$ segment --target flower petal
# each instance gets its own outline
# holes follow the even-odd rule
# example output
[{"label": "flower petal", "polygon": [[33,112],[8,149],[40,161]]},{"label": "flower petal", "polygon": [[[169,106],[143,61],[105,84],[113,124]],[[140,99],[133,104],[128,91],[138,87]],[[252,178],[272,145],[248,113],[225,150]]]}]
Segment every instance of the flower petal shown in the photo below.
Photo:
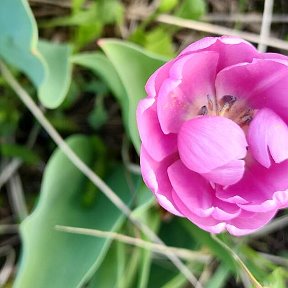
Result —
[{"label": "flower petal", "polygon": [[238,99],[246,102],[246,106],[255,109],[269,108],[279,115],[288,124],[288,115],[287,111],[288,107],[288,99],[287,95],[288,87],[288,66],[279,60],[264,59],[266,60],[257,59],[250,63],[244,63],[226,68],[218,73],[216,79],[216,90],[217,98],[219,99],[225,95],[233,95]]},{"label": "flower petal", "polygon": [[279,163],[287,159],[288,159],[288,128],[284,121],[276,114],[270,109],[266,108],[259,110],[249,126],[248,135],[247,137],[249,145],[249,148],[255,159],[264,166],[268,168],[271,165],[270,154],[276,163]]},{"label": "flower petal", "polygon": [[146,84],[145,89],[148,95],[148,97],[152,97],[152,98],[156,97],[163,82],[169,75],[169,72],[170,68],[175,61],[174,59],[170,61],[169,61],[159,68],[151,75]]},{"label": "flower petal", "polygon": [[200,174],[208,180],[214,183],[224,186],[232,185],[238,182],[243,176],[245,168],[245,161],[241,160],[232,160],[232,161],[220,167],[214,169],[207,173]]},{"label": "flower petal", "polygon": [[222,222],[210,216],[206,217],[201,217],[195,214],[193,208],[191,209],[187,207],[186,203],[184,204],[183,200],[180,198],[174,190],[172,190],[172,194],[173,200],[178,210],[193,223],[198,226],[204,230],[208,231],[208,232],[217,234],[222,232],[225,230],[226,224],[225,222]]},{"label": "flower petal", "polygon": [[227,118],[215,116],[201,116],[188,121],[183,124],[178,135],[178,146],[180,158],[187,167],[192,170],[199,173],[208,173],[215,169],[228,164],[232,161],[242,159],[246,156],[246,150],[247,142],[243,130],[234,122]]},{"label": "flower petal", "polygon": [[143,179],[145,183],[148,187],[155,195],[160,205],[164,208],[171,213],[176,215],[181,216],[183,215],[176,209],[172,199],[171,193],[172,187],[167,173],[167,169],[170,165],[176,161],[178,155],[173,155],[160,162],[154,161],[149,155],[142,145],[140,153],[140,159],[141,171]]},{"label": "flower petal", "polygon": [[201,108],[202,107],[207,105],[207,97],[214,98],[215,92],[214,84],[216,75],[216,69],[218,58],[218,54],[215,52],[202,52],[187,55],[177,59],[171,67],[170,69],[169,76],[163,83],[159,91],[157,106],[157,110],[160,123],[162,129],[165,134],[172,133],[177,133],[182,123],[187,120],[198,115]]},{"label": "flower petal", "polygon": [[245,211],[242,211],[240,215],[236,218],[232,220],[227,224],[226,223],[226,228],[229,233],[236,236],[241,236],[249,234],[258,230],[268,223],[275,215],[277,211],[272,211],[264,213],[253,213]]},{"label": "flower petal", "polygon": [[248,42],[240,38],[231,36],[224,36],[220,37],[210,37],[204,38],[198,41],[193,43],[183,50],[180,55],[184,55],[189,53],[193,53],[203,51],[215,51],[219,53],[219,59],[217,69],[217,71],[221,71],[223,68],[228,67],[232,65],[244,62],[252,62],[253,59],[261,57],[261,53],[258,53],[254,46]]},{"label": "flower petal", "polygon": [[[229,220],[235,218],[239,214],[241,209],[236,205],[224,202],[216,198],[214,194],[215,192],[209,182],[202,177],[197,173],[193,172],[183,165],[183,163],[179,160],[171,165],[168,169],[168,174],[173,190],[172,194],[176,193],[178,197],[185,205],[184,210],[190,215],[189,211],[192,211],[194,216],[205,217],[212,216],[215,220],[220,221]],[[199,223],[199,220],[196,221]]]},{"label": "flower petal", "polygon": [[208,181],[204,179],[201,175],[190,170],[185,167],[180,160],[178,160],[168,168],[168,175],[172,186],[175,192],[184,203],[186,203],[187,207],[191,207],[195,214],[199,216],[209,216],[213,212],[214,208],[212,204],[213,196],[214,191]]},{"label": "flower petal", "polygon": [[247,164],[243,178],[236,184],[224,189],[217,187],[216,196],[220,199],[227,202],[236,204],[244,210],[258,212],[268,212],[288,207],[288,160],[287,160],[279,164],[272,163],[269,169],[264,167],[254,160],[249,159]]},{"label": "flower petal", "polygon": [[137,110],[137,122],[140,136],[142,143],[146,150],[151,156],[151,157],[157,161],[161,160],[177,151],[177,136],[174,134],[164,135],[160,127],[156,112],[155,98],[145,98],[139,102]]}]

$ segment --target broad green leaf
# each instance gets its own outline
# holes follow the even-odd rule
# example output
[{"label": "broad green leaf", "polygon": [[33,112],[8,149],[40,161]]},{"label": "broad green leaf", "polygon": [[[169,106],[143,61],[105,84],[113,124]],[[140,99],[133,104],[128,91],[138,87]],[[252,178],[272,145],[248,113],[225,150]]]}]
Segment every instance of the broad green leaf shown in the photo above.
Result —
[{"label": "broad green leaf", "polygon": [[[97,229],[108,231],[116,229],[123,219],[122,214],[103,194],[99,192],[66,157],[61,151],[57,150],[50,159],[44,174],[39,202],[35,210],[21,225],[21,234],[24,245],[20,268],[16,281],[15,288],[22,288],[31,287],[44,288],[51,287],[55,288],[72,287],[82,287],[85,282],[89,280],[99,266],[108,248],[110,241],[105,239],[56,231],[54,225],[70,226]],[[82,136],[73,136],[66,143],[90,166],[97,160],[93,143],[89,138]],[[125,174],[123,167],[111,172],[106,182],[127,203],[130,196],[129,187],[126,181]],[[92,188],[98,191],[93,200],[88,206],[85,200],[85,196]]]},{"label": "broad green leaf", "polygon": [[179,8],[176,12],[176,15],[183,18],[189,19],[193,19],[197,20],[201,18],[206,12],[206,4],[204,0],[184,0],[180,7]]},{"label": "broad green leaf", "polygon": [[44,82],[46,71],[45,64],[37,49],[38,34],[37,33],[37,26],[29,6],[26,0],[0,0],[0,58],[2,58],[8,63],[26,74],[37,88]]},{"label": "broad green leaf", "polygon": [[0,0],[0,56],[4,61],[25,73],[36,87],[38,91],[39,97],[43,105],[49,108],[54,108],[58,106],[63,102],[70,84],[71,68],[69,61],[71,50],[69,46],[62,44],[54,44],[42,41],[38,42],[37,26],[29,6],[26,0]]},{"label": "broad green leaf", "polygon": [[165,62],[165,59],[155,54],[148,52],[133,44],[113,39],[102,39],[99,44],[114,66],[125,88],[128,99],[128,114],[127,118],[124,115],[124,119],[129,119],[128,120],[128,127],[130,136],[136,150],[139,152],[140,148],[140,141],[136,121],[136,110],[139,100],[145,97],[146,95],[144,88],[146,82],[151,74]]},{"label": "broad green leaf", "polygon": [[71,47],[65,44],[61,44],[51,43],[44,41],[39,41],[38,46],[39,50],[43,56],[48,66],[48,72],[44,82],[42,84],[39,89],[39,97],[42,103],[45,107],[52,108],[56,108],[63,102],[66,95],[68,91],[71,80],[71,65],[69,59],[71,52]]}]

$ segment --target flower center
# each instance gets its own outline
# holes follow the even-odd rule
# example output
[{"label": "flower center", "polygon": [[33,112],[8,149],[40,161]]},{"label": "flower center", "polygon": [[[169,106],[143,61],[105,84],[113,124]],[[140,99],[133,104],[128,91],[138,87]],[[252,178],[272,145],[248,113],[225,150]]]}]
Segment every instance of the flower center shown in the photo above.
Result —
[{"label": "flower center", "polygon": [[199,110],[198,115],[203,115],[203,116],[207,115],[220,116],[228,118],[235,122],[242,127],[250,124],[253,118],[256,111],[248,107],[244,100],[240,100],[236,97],[232,95],[225,95],[219,100],[213,101],[209,95],[207,95],[207,105],[202,106]]}]

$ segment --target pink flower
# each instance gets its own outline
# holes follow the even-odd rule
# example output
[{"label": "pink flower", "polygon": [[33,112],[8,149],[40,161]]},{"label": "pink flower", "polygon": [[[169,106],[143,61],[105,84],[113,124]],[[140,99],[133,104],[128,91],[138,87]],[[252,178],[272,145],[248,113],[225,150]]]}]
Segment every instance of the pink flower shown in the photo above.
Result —
[{"label": "pink flower", "polygon": [[151,76],[146,85],[147,97],[140,101],[137,112],[137,120],[142,144],[140,157],[142,174],[146,185],[152,190],[160,205],[170,212],[186,218],[203,229],[213,233],[219,233],[226,230],[233,235],[243,235],[248,234],[264,226],[279,210],[288,206],[288,58],[279,54],[267,53],[259,53],[250,43],[237,38],[224,36],[219,38],[209,37],[196,42],[187,47],[181,54],[161,67]]}]

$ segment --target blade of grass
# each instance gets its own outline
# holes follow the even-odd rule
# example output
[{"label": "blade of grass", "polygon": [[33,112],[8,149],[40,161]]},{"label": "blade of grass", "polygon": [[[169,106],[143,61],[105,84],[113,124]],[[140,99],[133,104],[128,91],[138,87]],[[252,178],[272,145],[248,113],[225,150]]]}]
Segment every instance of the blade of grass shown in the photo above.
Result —
[{"label": "blade of grass", "polygon": [[196,261],[204,263],[207,263],[211,257],[209,254],[207,254],[195,251],[191,251],[187,249],[173,247],[151,242],[146,241],[140,238],[136,238],[114,232],[103,231],[95,229],[90,229],[75,227],[63,226],[57,225],[55,228],[60,231],[64,232],[73,233],[91,236],[105,238],[109,238],[142,248],[167,256],[168,253],[171,252],[183,259],[187,260]]},{"label": "blade of grass", "polygon": [[264,288],[257,280],[247,267],[245,264],[237,254],[225,243],[216,236],[217,235],[211,234],[211,237],[217,242],[231,254],[235,260],[239,265],[245,273],[246,273],[250,280],[256,288]]}]

